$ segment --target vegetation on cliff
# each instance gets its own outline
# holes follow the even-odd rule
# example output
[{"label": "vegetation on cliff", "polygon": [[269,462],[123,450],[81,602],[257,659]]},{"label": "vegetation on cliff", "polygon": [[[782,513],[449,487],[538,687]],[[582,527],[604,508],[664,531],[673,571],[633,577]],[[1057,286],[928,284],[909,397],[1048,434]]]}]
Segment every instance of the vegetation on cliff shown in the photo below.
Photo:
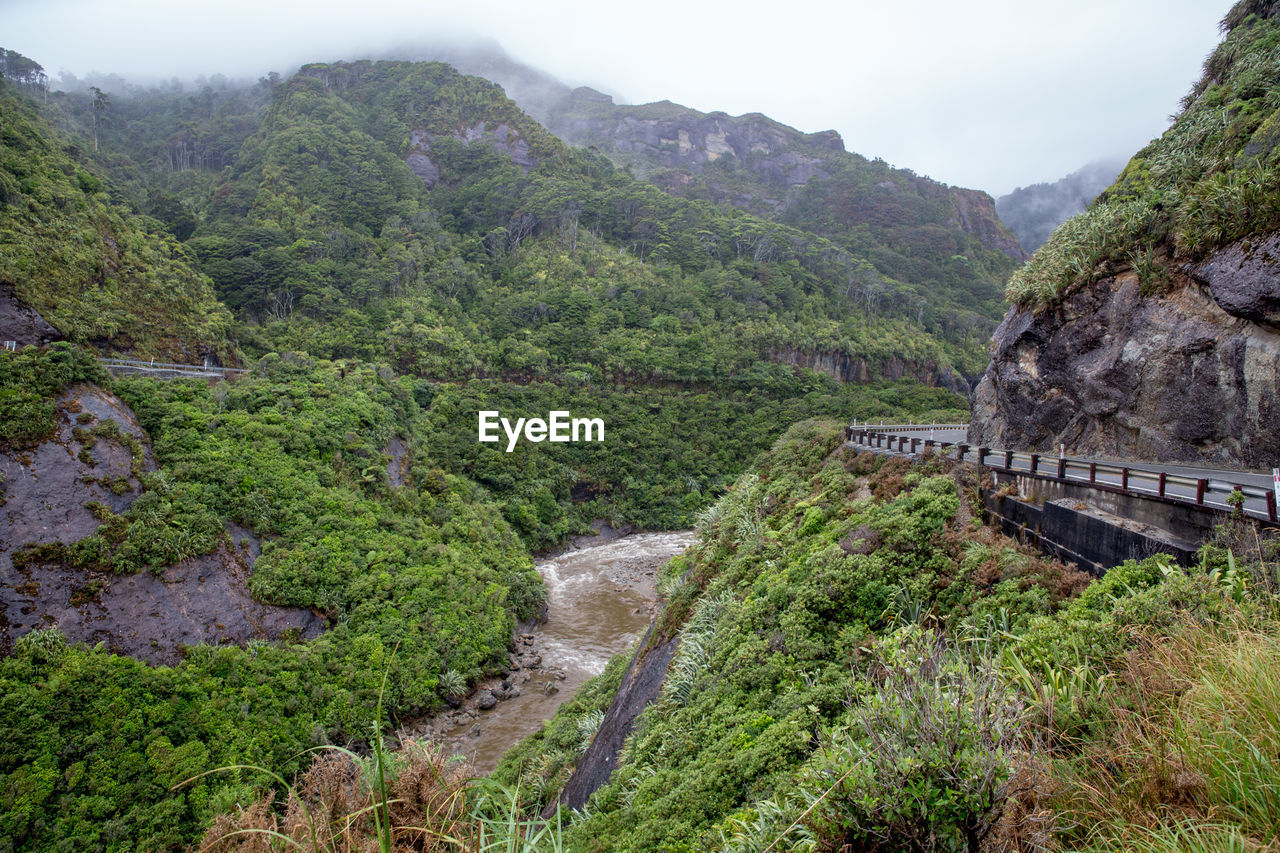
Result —
[{"label": "vegetation on cliff", "polygon": [[[394,718],[424,713],[443,703],[445,672],[465,682],[503,667],[516,620],[535,615],[546,595],[527,552],[492,501],[471,482],[443,472],[427,457],[424,424],[409,383],[370,366],[327,364],[285,355],[262,360],[251,376],[232,384],[121,378],[112,388],[133,407],[152,442],[159,469],[143,476],[144,491],[122,516],[105,512],[99,531],[81,542],[17,550],[14,560],[58,560],[106,573],[158,569],[216,546],[227,521],[247,527],[265,539],[249,587],[261,601],[315,608],[328,618],[331,628],[315,641],[191,647],[181,665],[153,668],[98,648],[71,646],[53,629],[21,636],[0,666],[0,726],[7,734],[0,755],[6,798],[0,830],[19,849],[113,846],[161,850],[191,840],[218,810],[246,797],[248,775],[213,776],[173,794],[169,786],[223,764],[257,763],[288,774],[304,767],[303,751],[317,744],[363,740],[381,699]],[[394,436],[410,447],[405,484],[392,488],[383,451]],[[30,349],[0,356],[0,365],[37,363],[43,356]]]},{"label": "vegetation on cliff", "polygon": [[1077,289],[1128,268],[1137,273],[1146,292],[1159,291],[1172,280],[1167,268],[1172,261],[1197,260],[1231,241],[1280,229],[1280,61],[1280,20],[1272,3],[1244,0],[1234,5],[1222,22],[1223,41],[1206,61],[1202,77],[1188,93],[1171,128],[1131,158],[1121,175],[1086,211],[1062,224],[1030,261],[1010,278],[1005,295],[1016,305],[1047,308]]}]

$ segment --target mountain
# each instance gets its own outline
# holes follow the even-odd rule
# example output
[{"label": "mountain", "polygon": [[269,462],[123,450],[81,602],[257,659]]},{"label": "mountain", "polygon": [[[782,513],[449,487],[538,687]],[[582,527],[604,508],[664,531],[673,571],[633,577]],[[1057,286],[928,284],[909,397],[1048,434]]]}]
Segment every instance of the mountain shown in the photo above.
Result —
[{"label": "mountain", "polygon": [[732,205],[821,235],[849,249],[866,254],[884,275],[924,284],[978,310],[990,310],[994,304],[985,286],[1002,280],[1026,257],[1013,234],[1000,222],[989,196],[981,192],[950,187],[847,151],[835,130],[804,134],[758,113],[732,117],[724,113],[703,113],[666,101],[636,106],[616,105],[610,97],[586,87],[576,89],[547,115],[547,127],[571,145],[592,148],[674,194]]},{"label": "mountain", "polygon": [[1104,160],[1092,163],[1052,183],[1041,183],[1019,188],[995,200],[995,206],[1001,220],[1016,234],[1021,245],[1026,250],[1032,252],[1042,246],[1057,226],[1072,216],[1085,210],[1101,191],[1112,184],[1123,168],[1125,163]]},{"label": "mountain", "polygon": [[870,259],[881,275],[916,285],[927,302],[950,299],[957,308],[996,317],[1001,309],[998,289],[1026,255],[1011,231],[1002,223],[986,193],[947,186],[847,151],[841,138],[834,130],[805,134],[757,113],[732,118],[723,112],[704,113],[667,101],[641,105],[615,104],[613,97],[588,87],[571,88],[540,71],[514,60],[493,43],[443,44],[406,46],[399,54],[448,62],[464,72],[494,80],[527,112],[569,145],[599,151],[615,164],[677,195],[729,205],[818,234]]},{"label": "mountain", "polygon": [[1224,35],[1171,127],[1133,157],[1115,182],[1083,213],[1063,224],[1008,285],[1012,307],[994,336],[991,364],[975,393],[970,438],[975,444],[1045,450],[1063,443],[1075,452],[1266,469],[1280,456],[1280,298],[1276,260],[1280,239],[1280,68],[1272,47],[1280,37],[1280,21],[1272,4],[1241,1],[1222,21]]},{"label": "mountain", "polygon": [[[0,307],[0,339],[30,343],[56,338],[94,345],[104,350],[186,361],[235,359],[235,347],[229,340],[230,315],[217,300],[207,277],[201,273],[187,249],[151,219],[140,214],[90,157],[82,142],[59,134],[11,84],[0,79],[0,262]],[[10,50],[5,54],[10,65],[20,56]]]}]

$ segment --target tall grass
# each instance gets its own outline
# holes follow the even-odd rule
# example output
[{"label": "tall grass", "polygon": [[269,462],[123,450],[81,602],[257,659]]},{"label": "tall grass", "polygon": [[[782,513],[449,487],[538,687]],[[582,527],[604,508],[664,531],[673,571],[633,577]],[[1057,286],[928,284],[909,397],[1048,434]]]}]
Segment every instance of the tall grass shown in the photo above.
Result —
[{"label": "tall grass", "polygon": [[1185,696],[1178,711],[1176,733],[1189,765],[1196,769],[1204,779],[1205,796],[1219,814],[1266,841],[1280,840],[1280,639],[1273,635],[1247,633],[1223,643],[1208,660],[1204,670]]}]

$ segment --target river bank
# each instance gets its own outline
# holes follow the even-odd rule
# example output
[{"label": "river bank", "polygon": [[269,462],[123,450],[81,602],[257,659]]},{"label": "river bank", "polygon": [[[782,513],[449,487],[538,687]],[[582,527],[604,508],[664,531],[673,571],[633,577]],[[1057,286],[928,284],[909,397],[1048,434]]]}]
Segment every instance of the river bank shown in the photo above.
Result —
[{"label": "river bank", "polygon": [[693,543],[693,531],[642,533],[603,528],[594,536],[579,537],[566,549],[537,558],[534,562],[548,587],[549,597],[545,621],[520,626],[506,672],[482,682],[455,708],[402,729],[400,736],[430,739],[467,758],[476,773],[489,773],[507,749],[539,728],[586,680],[600,673],[613,655],[627,651],[637,642],[652,619],[656,598],[655,583],[659,567]]}]

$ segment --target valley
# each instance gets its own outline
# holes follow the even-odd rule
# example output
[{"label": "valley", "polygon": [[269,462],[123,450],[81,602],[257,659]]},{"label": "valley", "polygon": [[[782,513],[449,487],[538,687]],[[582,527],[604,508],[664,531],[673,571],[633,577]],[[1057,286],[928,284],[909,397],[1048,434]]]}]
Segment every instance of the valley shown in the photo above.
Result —
[{"label": "valley", "polygon": [[[761,113],[627,102],[484,53],[364,55],[310,62],[255,78],[135,83],[108,75],[51,77],[34,57],[0,51],[0,530],[0,851],[89,850],[680,851],[1271,851],[1277,838],[1280,540],[1262,482],[1277,460],[1280,15],[1271,3],[1239,0],[1221,21],[1221,40],[1167,128],[1107,179],[1105,163],[1000,199],[892,165],[835,130],[800,131]],[[1195,534],[1085,558],[1068,544],[1137,523],[1067,481],[1084,477],[1128,499],[1131,471],[1098,464],[1109,457],[1159,471],[1156,498],[1196,500],[1179,466],[1214,465]],[[968,453],[891,452],[868,424],[968,424]],[[1056,479],[1027,454],[1063,454]],[[1001,212],[1041,246],[1029,256]],[[1249,496],[1222,484],[1251,470]],[[1053,514],[1065,531],[1027,522]]]}]

